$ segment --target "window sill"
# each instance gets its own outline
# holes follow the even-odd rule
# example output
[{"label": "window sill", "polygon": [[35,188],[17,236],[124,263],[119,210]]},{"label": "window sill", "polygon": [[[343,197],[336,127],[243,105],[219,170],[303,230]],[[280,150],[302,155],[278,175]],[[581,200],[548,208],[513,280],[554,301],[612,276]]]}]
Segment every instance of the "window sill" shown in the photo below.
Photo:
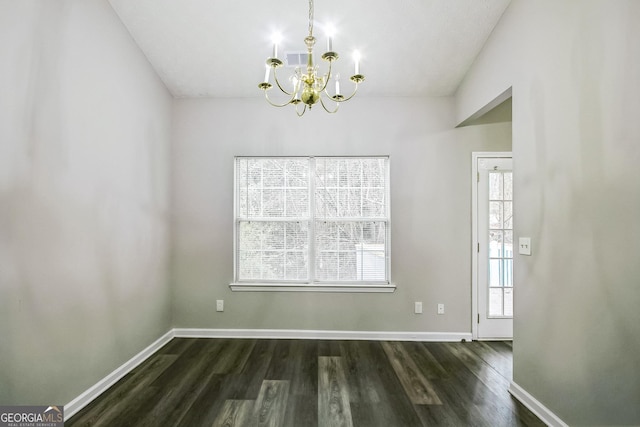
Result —
[{"label": "window sill", "polygon": [[294,284],[266,283],[231,283],[229,286],[232,291],[237,292],[324,292],[347,293],[393,293],[397,287],[393,284],[376,285],[356,284],[328,284],[316,285]]}]

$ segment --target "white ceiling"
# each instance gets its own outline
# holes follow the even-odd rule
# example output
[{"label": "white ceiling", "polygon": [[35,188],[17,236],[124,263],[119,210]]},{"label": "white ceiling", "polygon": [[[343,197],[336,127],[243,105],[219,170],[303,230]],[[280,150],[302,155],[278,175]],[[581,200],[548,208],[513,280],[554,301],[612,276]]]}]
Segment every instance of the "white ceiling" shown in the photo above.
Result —
[{"label": "white ceiling", "polygon": [[[361,72],[367,77],[359,90],[360,95],[375,96],[447,96],[453,94],[511,0],[316,0],[315,5],[314,35],[318,39],[315,52],[322,71],[327,64],[318,57],[326,50],[326,39],[322,27],[330,22],[337,29],[332,48],[340,54],[339,69],[343,77],[343,92],[347,92],[347,77],[353,74],[352,50],[357,49],[362,53]],[[308,0],[280,0],[243,2],[228,0],[108,0],[173,95],[177,97],[242,97],[263,96],[257,85],[264,78],[264,61],[271,53],[271,34],[277,30],[283,36],[281,51],[304,51],[303,38],[308,34]]]}]

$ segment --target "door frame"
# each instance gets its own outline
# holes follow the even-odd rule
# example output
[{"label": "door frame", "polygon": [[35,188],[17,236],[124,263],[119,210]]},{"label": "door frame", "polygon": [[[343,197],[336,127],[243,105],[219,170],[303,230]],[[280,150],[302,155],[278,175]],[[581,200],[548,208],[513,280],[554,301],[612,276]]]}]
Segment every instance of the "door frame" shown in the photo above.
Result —
[{"label": "door frame", "polygon": [[478,231],[478,175],[479,177],[478,163],[479,159],[486,158],[513,158],[512,152],[472,152],[472,172],[471,176],[472,196],[471,217],[472,221],[471,250],[472,267],[471,272],[471,291],[472,299],[471,322],[472,340],[478,340],[478,319],[479,315],[478,304],[478,250],[479,246]]}]

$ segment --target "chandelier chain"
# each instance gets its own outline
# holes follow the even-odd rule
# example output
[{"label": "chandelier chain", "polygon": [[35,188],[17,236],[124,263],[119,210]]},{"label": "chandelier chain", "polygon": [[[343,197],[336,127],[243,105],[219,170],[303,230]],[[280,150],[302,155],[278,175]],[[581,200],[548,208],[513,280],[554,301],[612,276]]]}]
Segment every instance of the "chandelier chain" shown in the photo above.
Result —
[{"label": "chandelier chain", "polygon": [[314,11],[314,7],[313,0],[309,0],[309,36],[313,36],[313,29]]}]

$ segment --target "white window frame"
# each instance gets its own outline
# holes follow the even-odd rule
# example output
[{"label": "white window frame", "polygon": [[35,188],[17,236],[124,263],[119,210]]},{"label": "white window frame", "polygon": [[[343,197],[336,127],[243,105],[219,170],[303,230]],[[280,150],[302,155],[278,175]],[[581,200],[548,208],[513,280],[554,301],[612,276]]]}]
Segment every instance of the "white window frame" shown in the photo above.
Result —
[{"label": "white window frame", "polygon": [[[253,292],[270,291],[305,292],[394,292],[396,287],[390,282],[391,273],[390,250],[391,246],[390,233],[391,218],[390,213],[390,157],[386,156],[251,156],[234,156],[234,193],[233,258],[234,282],[229,285],[232,291],[248,291]],[[239,215],[239,206],[238,159],[276,159],[309,159],[309,228],[309,241],[313,243],[316,217],[314,205],[315,185],[315,160],[328,158],[335,159],[356,159],[377,158],[384,159],[386,163],[385,190],[386,208],[386,218],[361,218],[362,221],[373,220],[386,223],[385,254],[385,260],[386,280],[373,282],[363,281],[333,282],[322,282],[315,280],[311,277],[309,281],[242,281],[238,279],[238,243],[239,235],[238,231],[239,225],[242,220]],[[315,245],[310,243],[309,246],[310,274],[312,274]]]}]

